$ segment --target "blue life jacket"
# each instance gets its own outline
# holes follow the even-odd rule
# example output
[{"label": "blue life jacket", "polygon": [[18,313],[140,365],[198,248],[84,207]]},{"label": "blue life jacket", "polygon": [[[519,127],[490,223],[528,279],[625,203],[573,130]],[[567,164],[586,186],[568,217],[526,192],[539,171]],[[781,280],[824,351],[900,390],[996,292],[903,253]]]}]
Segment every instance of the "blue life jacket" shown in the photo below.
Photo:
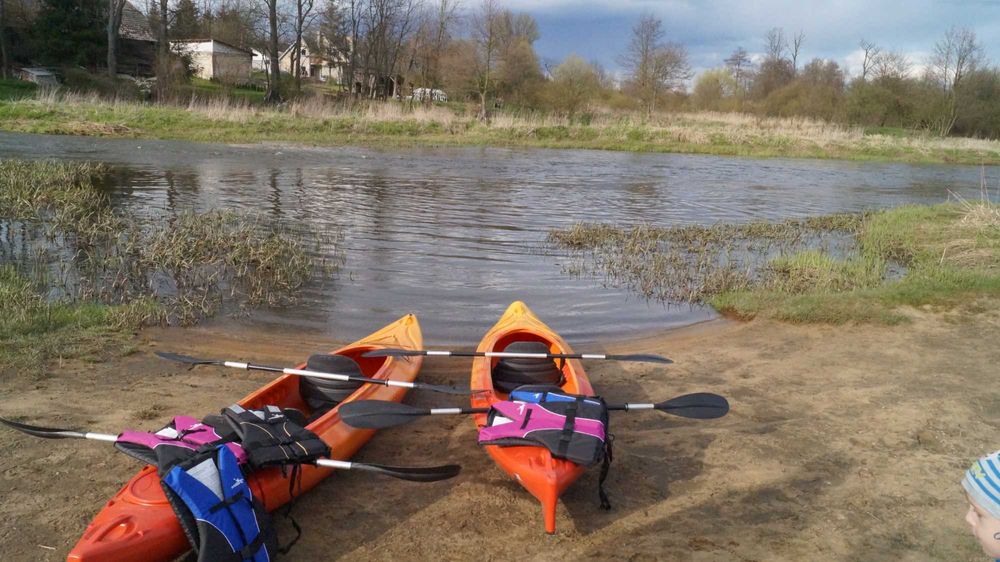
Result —
[{"label": "blue life jacket", "polygon": [[162,479],[164,490],[198,556],[199,562],[235,562],[240,561],[269,562],[277,550],[276,537],[268,515],[260,501],[255,499],[233,452],[223,444],[211,450],[205,451],[172,468]]}]

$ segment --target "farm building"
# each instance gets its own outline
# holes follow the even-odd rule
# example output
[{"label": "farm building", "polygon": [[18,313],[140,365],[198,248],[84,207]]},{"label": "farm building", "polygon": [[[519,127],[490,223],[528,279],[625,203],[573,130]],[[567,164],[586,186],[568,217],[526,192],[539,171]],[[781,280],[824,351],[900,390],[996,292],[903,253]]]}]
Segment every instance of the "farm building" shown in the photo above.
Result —
[{"label": "farm building", "polygon": [[234,46],[215,39],[185,40],[171,41],[171,48],[181,54],[189,54],[192,59],[195,75],[205,79],[213,79],[225,82],[235,82],[244,81],[250,79],[253,53],[249,50]]},{"label": "farm building", "polygon": [[[322,36],[318,36],[313,40],[309,40],[304,37],[301,43],[302,52],[301,57],[302,77],[325,81],[341,82],[343,70],[348,61],[346,56],[337,49],[330,46],[329,42]],[[281,72],[294,74],[294,62],[295,44],[293,43],[280,54],[279,65]]]}]

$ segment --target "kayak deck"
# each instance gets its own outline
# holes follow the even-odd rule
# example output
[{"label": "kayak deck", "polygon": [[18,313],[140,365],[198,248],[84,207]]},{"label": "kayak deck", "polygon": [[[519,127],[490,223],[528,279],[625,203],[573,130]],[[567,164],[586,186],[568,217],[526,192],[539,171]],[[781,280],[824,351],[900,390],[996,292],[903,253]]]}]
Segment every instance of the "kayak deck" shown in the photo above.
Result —
[{"label": "kayak deck", "polygon": [[[554,458],[548,449],[538,446],[504,446],[488,445],[483,447],[497,465],[542,503],[545,530],[551,534],[555,532],[556,503],[561,494],[582,475],[586,468],[566,460]],[[517,301],[510,305],[498,322],[482,338],[477,352],[502,351],[513,342],[540,342],[548,346],[551,353],[574,353],[568,344],[554,331],[537,318],[523,302]],[[495,388],[492,374],[499,358],[476,357],[472,367],[471,388],[486,390],[472,396],[471,407],[488,407],[497,402],[506,400],[508,395]],[[571,394],[593,395],[594,391],[579,360],[555,360],[563,375],[562,390]],[[475,414],[474,419],[478,430],[487,424],[487,414]]]},{"label": "kayak deck", "polygon": [[[145,466],[109,500],[93,520],[69,555],[68,560],[77,562],[103,560],[150,562],[173,560],[191,548],[162,490],[155,467]],[[409,381],[415,380],[423,358],[365,358],[363,354],[374,349],[389,348],[418,349],[422,347],[422,335],[416,316],[408,315],[372,334],[333,352],[357,361],[365,377]],[[374,435],[375,431],[352,428],[339,419],[339,404],[306,425],[330,446],[332,459],[347,460]],[[283,375],[238,402],[246,409],[270,405],[300,409],[309,420],[314,415],[299,393],[300,376]],[[248,477],[248,483],[270,512],[291,500],[288,478],[276,467],[256,471]],[[366,384],[361,386],[341,403],[357,400],[375,400],[402,401],[406,388]],[[299,493],[309,490],[330,474],[332,469],[302,465]],[[304,363],[296,368],[305,369]]]}]

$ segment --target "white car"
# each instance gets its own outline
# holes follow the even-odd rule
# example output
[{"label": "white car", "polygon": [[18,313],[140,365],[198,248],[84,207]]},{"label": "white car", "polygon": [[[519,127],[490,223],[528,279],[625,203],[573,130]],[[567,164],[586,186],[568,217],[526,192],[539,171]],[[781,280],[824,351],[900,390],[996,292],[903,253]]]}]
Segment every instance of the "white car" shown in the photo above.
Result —
[{"label": "white car", "polygon": [[421,88],[415,88],[411,97],[411,99],[418,101],[447,101],[448,98],[445,92],[439,89]]}]

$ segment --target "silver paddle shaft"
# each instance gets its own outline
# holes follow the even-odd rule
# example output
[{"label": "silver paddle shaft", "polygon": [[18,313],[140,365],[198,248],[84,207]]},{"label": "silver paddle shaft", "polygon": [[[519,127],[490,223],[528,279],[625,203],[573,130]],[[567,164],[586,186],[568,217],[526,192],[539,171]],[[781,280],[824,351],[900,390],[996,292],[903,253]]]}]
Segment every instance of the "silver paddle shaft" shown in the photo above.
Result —
[{"label": "silver paddle shaft", "polygon": [[[312,378],[342,381],[369,381],[376,384],[380,384],[411,389],[416,388],[415,383],[411,382],[386,379],[370,379],[366,377],[359,377],[355,375],[350,375],[286,368],[280,370],[285,374]],[[227,361],[223,364],[227,367],[245,370],[250,370],[253,365],[247,363]]]},{"label": "silver paddle shaft", "polygon": [[[338,469],[349,470],[354,466],[351,462],[328,459],[319,459],[315,461],[316,466]],[[81,435],[84,439],[109,442],[115,442],[119,439],[117,435],[88,432],[70,432],[76,436]]]}]

